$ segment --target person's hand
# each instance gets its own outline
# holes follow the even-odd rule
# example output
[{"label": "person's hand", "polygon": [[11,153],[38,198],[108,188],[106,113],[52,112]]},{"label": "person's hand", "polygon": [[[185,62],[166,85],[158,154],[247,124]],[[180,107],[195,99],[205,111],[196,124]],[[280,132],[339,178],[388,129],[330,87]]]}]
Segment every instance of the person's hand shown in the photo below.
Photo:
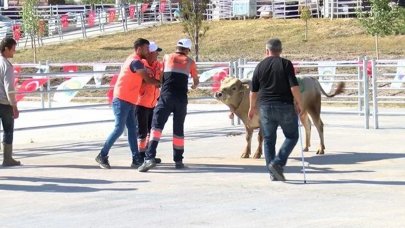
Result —
[{"label": "person's hand", "polygon": [[13,118],[16,119],[19,117],[19,111],[17,107],[18,106],[13,106]]},{"label": "person's hand", "polygon": [[295,103],[295,108],[298,115],[301,116],[302,114],[302,107],[300,103]]},{"label": "person's hand", "polygon": [[250,120],[254,118],[253,117],[256,113],[257,111],[255,107],[251,107],[249,108],[248,117]]}]

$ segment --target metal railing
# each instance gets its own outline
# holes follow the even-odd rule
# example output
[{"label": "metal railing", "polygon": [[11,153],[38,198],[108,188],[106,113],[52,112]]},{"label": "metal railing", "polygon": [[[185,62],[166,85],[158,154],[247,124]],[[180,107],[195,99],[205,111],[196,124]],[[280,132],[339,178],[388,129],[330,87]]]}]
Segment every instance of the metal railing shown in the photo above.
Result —
[{"label": "metal railing", "polygon": [[[373,117],[373,128],[378,129],[380,124],[378,118],[380,116],[405,116],[405,112],[395,109],[387,109],[386,106],[396,106],[405,104],[405,89],[403,85],[405,81],[405,60],[371,60],[361,57],[357,60],[347,61],[298,61],[293,63],[298,72],[298,76],[311,77],[317,78],[325,90],[335,83],[342,82],[346,83],[345,93],[332,98],[322,98],[323,103],[330,104],[334,107],[322,113],[345,114],[352,114],[362,116],[364,121],[364,128],[368,129],[370,125],[369,120]],[[39,101],[40,106],[22,110],[22,112],[32,112],[48,110],[75,109],[102,106],[108,106],[107,95],[93,97],[97,102],[93,100],[89,103],[82,103],[83,99],[90,100],[89,96],[83,93],[98,91],[98,94],[104,94],[111,88],[109,82],[113,76],[119,73],[121,63],[47,63],[43,64],[20,64],[14,66],[23,69],[19,76],[20,83],[24,84],[24,80],[31,80],[41,78],[47,79],[45,84],[35,91],[25,92],[25,100],[32,100]],[[230,62],[198,62],[197,65],[200,75],[216,69],[226,69],[228,76],[236,77],[242,79],[251,77],[252,73],[258,62],[252,62],[242,59]],[[58,88],[59,85],[71,78],[79,78],[82,77],[95,77],[80,88]],[[80,96],[76,96],[73,103],[58,103],[54,101],[54,95],[58,93],[69,93],[78,91]],[[200,83],[202,89],[213,91],[213,78],[208,77]],[[75,66],[80,69],[76,72],[61,72],[61,69],[68,66]],[[214,99],[213,96],[201,95],[194,99]],[[106,67],[102,70],[98,70],[94,67],[101,64]],[[71,123],[72,124],[91,124],[91,121]],[[95,75],[104,83],[96,84]],[[344,105],[344,110],[340,109]]]},{"label": "metal railing", "polygon": [[[163,23],[175,21],[177,17],[174,12],[179,9],[179,4],[168,2],[166,5],[158,7],[152,4],[142,4],[138,3],[134,4],[116,6],[112,4],[95,5],[93,9],[88,5],[59,5],[39,6],[35,8],[39,18],[40,29],[38,38],[40,46],[44,40],[58,38],[61,40],[66,36],[79,36],[86,38],[88,33],[96,31],[102,32],[117,31],[128,31],[129,26],[134,26],[153,23]],[[0,36],[5,37],[8,33],[13,35],[15,39],[26,44],[31,39],[23,33],[23,26],[20,15],[22,8],[21,6],[10,8],[6,11],[0,7],[0,13],[14,20],[13,24],[19,24],[18,30],[13,30],[13,26],[4,31],[0,31]]]}]

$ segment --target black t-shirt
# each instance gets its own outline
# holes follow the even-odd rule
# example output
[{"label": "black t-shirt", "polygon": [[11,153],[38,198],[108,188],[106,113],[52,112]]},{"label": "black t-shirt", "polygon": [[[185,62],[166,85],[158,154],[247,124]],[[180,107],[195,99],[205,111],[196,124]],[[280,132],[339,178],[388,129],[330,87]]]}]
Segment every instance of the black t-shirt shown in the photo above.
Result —
[{"label": "black t-shirt", "polygon": [[253,76],[252,81],[251,92],[259,92],[259,100],[261,104],[266,104],[280,102],[293,103],[293,96],[291,91],[291,87],[298,86],[298,82],[296,77],[292,63],[288,60],[280,57],[276,57],[270,56],[261,61],[256,67]]}]

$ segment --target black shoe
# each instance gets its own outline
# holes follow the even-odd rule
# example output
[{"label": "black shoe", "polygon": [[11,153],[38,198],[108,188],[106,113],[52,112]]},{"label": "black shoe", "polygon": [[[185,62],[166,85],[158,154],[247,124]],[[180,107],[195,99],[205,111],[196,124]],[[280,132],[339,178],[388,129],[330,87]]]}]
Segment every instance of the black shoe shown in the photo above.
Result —
[{"label": "black shoe", "polygon": [[155,162],[158,164],[160,164],[162,162],[160,158],[155,158]]},{"label": "black shoe", "polygon": [[100,154],[95,158],[97,159],[95,159],[98,164],[99,162],[99,166],[104,169],[111,169],[111,167],[108,160],[108,156],[104,157],[103,158],[101,154]]},{"label": "black shoe", "polygon": [[181,161],[177,161],[179,162],[175,162],[175,168],[177,169],[181,169],[185,168],[185,166],[183,162]]},{"label": "black shoe", "polygon": [[269,175],[270,173],[270,180],[273,181],[278,181],[278,179],[276,179],[276,178],[270,171]]},{"label": "black shoe", "polygon": [[133,159],[130,167],[136,169],[140,167],[143,163],[143,160],[141,159]]},{"label": "black shoe", "polygon": [[150,169],[155,167],[156,166],[156,162],[155,159],[148,159],[150,160],[145,160],[144,162],[138,169],[139,172],[146,172]]},{"label": "black shoe", "polygon": [[272,175],[274,175],[275,179],[279,181],[285,181],[285,178],[283,174],[283,169],[280,165],[276,164],[269,164],[269,166],[268,167]]}]

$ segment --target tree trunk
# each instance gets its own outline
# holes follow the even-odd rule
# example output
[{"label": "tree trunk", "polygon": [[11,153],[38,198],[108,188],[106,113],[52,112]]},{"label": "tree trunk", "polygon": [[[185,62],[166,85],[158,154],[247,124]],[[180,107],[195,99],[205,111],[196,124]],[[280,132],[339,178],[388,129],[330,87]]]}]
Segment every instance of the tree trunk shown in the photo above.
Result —
[{"label": "tree trunk", "polygon": [[379,52],[378,41],[379,43],[378,39],[378,35],[375,35],[375,48],[377,61],[379,58]]},{"label": "tree trunk", "polygon": [[34,61],[34,63],[37,63],[37,59],[36,44],[36,40],[34,35],[31,35],[31,39],[33,51]]},{"label": "tree trunk", "polygon": [[199,38],[198,33],[199,29],[197,25],[195,31],[194,37],[195,36],[195,61],[198,62],[199,60]]}]

